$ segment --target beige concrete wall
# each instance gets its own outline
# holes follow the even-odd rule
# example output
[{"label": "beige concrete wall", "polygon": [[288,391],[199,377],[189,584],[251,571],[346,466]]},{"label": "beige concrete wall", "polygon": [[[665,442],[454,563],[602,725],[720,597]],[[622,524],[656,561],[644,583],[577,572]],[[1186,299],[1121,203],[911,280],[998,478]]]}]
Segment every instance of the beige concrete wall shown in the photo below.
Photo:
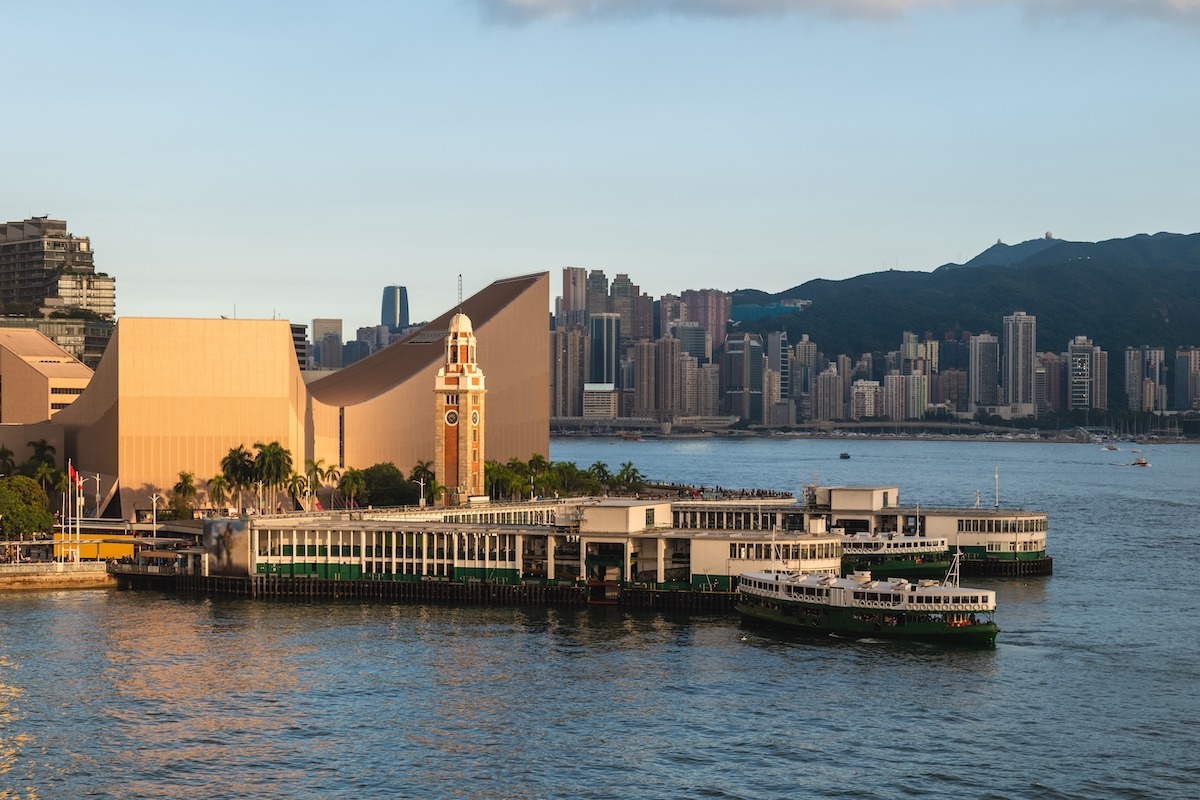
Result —
[{"label": "beige concrete wall", "polygon": [[[476,323],[474,329],[478,344],[478,363],[487,380],[485,458],[503,463],[514,457],[527,461],[533,453],[549,454],[549,343],[545,332],[548,324],[549,282],[548,273],[488,320]],[[438,347],[426,365],[406,381],[377,396],[345,408],[346,466],[362,468],[390,460],[407,475],[418,460],[434,460],[435,378],[444,360],[444,348]],[[335,432],[318,425],[317,437],[335,441]]]},{"label": "beige concrete wall", "polygon": [[5,348],[0,348],[0,417],[0,421],[6,424],[43,422],[50,419],[49,380],[17,354]]},{"label": "beige concrete wall", "polygon": [[289,322],[277,320],[172,319],[122,318],[90,388],[71,407],[60,412],[56,420],[72,428],[70,437],[76,465],[82,470],[120,475],[122,515],[131,518],[134,508],[150,508],[150,494],[167,494],[182,469],[193,473],[198,486],[219,472],[221,458],[240,444],[251,450],[256,442],[277,441],[291,453],[299,471],[308,455],[305,431],[306,392],[294,354]]}]

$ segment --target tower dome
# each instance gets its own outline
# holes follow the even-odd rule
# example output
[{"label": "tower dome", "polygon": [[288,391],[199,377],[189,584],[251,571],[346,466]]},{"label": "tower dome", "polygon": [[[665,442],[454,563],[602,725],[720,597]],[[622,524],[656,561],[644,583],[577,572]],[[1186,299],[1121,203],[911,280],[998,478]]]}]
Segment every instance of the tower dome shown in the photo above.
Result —
[{"label": "tower dome", "polygon": [[449,331],[451,334],[460,333],[472,333],[472,324],[469,318],[464,314],[460,312],[454,315],[450,322]]}]

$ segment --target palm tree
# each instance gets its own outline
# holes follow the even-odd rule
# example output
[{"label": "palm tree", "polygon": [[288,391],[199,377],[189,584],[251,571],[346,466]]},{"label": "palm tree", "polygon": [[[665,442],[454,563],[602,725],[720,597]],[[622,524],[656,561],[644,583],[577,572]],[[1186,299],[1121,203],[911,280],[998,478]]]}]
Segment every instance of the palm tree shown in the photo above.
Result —
[{"label": "palm tree", "polygon": [[340,492],[348,497],[349,505],[352,509],[355,505],[355,497],[366,489],[366,484],[365,476],[362,470],[350,468],[346,470],[341,477],[338,487]]},{"label": "palm tree", "polygon": [[7,476],[11,476],[15,473],[16,465],[14,458],[14,452],[6,446],[0,445],[0,475]]},{"label": "palm tree", "polygon": [[223,475],[231,489],[237,492],[239,509],[243,508],[242,493],[254,481],[254,457],[243,444],[231,449],[222,460],[220,465]]},{"label": "palm tree", "polygon": [[434,478],[431,478],[426,487],[428,502],[432,505],[436,505],[444,492],[446,488]]},{"label": "palm tree", "polygon": [[47,489],[47,484],[55,482],[58,475],[58,471],[53,465],[42,460],[37,466],[32,477],[40,483],[45,492]]},{"label": "palm tree", "polygon": [[217,508],[221,508],[225,507],[230,487],[229,482],[223,474],[219,474],[214,476],[206,481],[210,503]]},{"label": "palm tree", "polygon": [[198,493],[194,480],[194,476],[191,472],[185,471],[179,471],[179,480],[173,487],[172,491],[181,504],[185,505],[189,509],[194,510],[194,502]]},{"label": "palm tree", "polygon": [[632,461],[623,463],[615,478],[629,491],[639,491],[644,483],[644,476],[637,470]]},{"label": "palm tree", "polygon": [[[537,487],[537,483],[539,476],[545,475],[549,468],[549,463],[545,457],[538,453],[534,453],[527,463],[528,470],[530,475],[530,482],[531,490],[536,494]],[[547,487],[543,484],[543,495]]]},{"label": "palm tree", "polygon": [[254,446],[258,452],[254,460],[255,473],[257,478],[267,487],[270,495],[277,495],[279,488],[285,485],[292,470],[292,457],[290,452],[277,441],[273,441],[268,444],[256,442]]},{"label": "palm tree", "polygon": [[595,461],[588,469],[588,471],[598,483],[607,488],[611,484],[612,476],[607,464],[600,461]]},{"label": "palm tree", "polygon": [[307,497],[309,487],[309,483],[306,477],[295,472],[293,472],[289,477],[285,487],[289,497],[293,503],[293,511],[296,504],[307,510],[301,498]]},{"label": "palm tree", "polygon": [[319,490],[327,476],[327,470],[324,459],[320,459],[314,460],[310,459],[305,461],[305,475],[308,485],[308,491],[319,498]]},{"label": "palm tree", "polygon": [[55,457],[56,448],[50,444],[44,438],[36,441],[31,441],[26,444],[33,449],[34,453],[31,460],[46,463],[53,467],[56,463]]}]

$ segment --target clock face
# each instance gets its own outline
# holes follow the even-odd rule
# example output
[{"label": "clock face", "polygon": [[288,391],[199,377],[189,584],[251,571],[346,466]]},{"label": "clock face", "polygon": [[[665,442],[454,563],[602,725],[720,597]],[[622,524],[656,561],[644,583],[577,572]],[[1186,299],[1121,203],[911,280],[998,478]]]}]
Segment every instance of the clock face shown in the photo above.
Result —
[{"label": "clock face", "polygon": [[448,410],[445,415],[445,420],[447,424],[452,426],[457,425],[459,417],[457,411],[453,410]]},{"label": "clock face", "polygon": [[479,411],[471,411],[471,425],[479,425]]}]

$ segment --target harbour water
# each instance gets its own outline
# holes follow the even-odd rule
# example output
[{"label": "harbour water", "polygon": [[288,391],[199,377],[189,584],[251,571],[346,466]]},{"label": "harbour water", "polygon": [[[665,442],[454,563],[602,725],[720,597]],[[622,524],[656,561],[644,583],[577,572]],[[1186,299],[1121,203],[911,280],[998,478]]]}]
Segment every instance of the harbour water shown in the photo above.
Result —
[{"label": "harbour water", "polygon": [[550,459],[634,465],[651,477],[713,486],[798,490],[803,483],[899,485],[903,502],[931,505],[994,505],[998,469],[1000,503],[1049,511],[1053,577],[972,582],[998,590],[1000,635],[994,651],[946,650],[924,645],[789,638],[743,627],[733,617],[682,617],[615,610],[496,609],[204,598],[102,590],[0,593],[0,798],[123,797],[795,798],[800,797],[1191,798],[1200,790],[1200,698],[1200,594],[1190,588],[1200,570],[1200,448],[1192,445],[1140,446],[1151,467],[1131,468],[1131,444],[1113,452],[1089,444],[774,439],[554,440]]}]

